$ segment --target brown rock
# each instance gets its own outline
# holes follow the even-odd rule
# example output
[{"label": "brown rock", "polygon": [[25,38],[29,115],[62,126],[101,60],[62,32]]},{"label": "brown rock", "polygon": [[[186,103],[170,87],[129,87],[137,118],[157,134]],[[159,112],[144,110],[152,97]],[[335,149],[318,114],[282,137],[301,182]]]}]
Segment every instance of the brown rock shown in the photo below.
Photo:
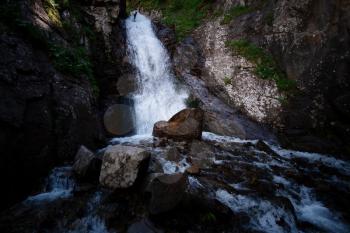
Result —
[{"label": "brown rock", "polygon": [[199,109],[188,108],[181,111],[174,115],[168,122],[164,121],[160,121],[155,124],[153,130],[153,136],[171,138],[177,140],[186,140],[201,139],[203,115],[203,111]]},{"label": "brown rock", "polygon": [[192,166],[186,169],[186,172],[192,175],[196,175],[200,173],[200,169],[199,166],[195,165]]}]

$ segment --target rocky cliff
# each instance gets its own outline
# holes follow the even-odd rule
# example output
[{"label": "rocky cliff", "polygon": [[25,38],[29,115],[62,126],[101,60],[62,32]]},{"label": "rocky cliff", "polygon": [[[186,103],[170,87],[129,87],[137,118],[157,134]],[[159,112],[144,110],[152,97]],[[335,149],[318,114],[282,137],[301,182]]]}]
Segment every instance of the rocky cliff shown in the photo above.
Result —
[{"label": "rocky cliff", "polygon": [[[331,1],[312,0],[288,1],[221,0],[216,2],[206,1],[194,1],[186,2],[181,6],[176,5],[179,1],[170,1],[161,4],[149,3],[153,1],[141,1],[141,8],[158,20],[174,29],[178,40],[168,46],[173,52],[175,69],[179,77],[184,77],[192,82],[202,82],[207,89],[227,105],[256,122],[272,127],[279,136],[280,141],[287,146],[302,150],[314,151],[326,153],[349,154],[348,142],[349,138],[349,81],[347,77],[349,73],[349,1]],[[216,128],[217,133],[242,136],[246,135],[234,122],[232,117],[225,130]],[[175,16],[186,12],[180,19]],[[157,9],[158,14],[150,9]]]},{"label": "rocky cliff", "polygon": [[[104,139],[104,130],[101,126],[100,115],[101,108],[99,103],[110,96],[118,93],[105,87],[117,82],[121,67],[114,65],[123,52],[123,29],[118,23],[118,17],[122,16],[119,6],[119,1],[79,1],[70,4],[66,1],[49,1],[43,0],[27,1],[23,0],[1,3],[1,21],[0,50],[2,55],[0,59],[0,144],[2,149],[0,170],[1,183],[6,187],[3,192],[4,197],[1,201],[2,208],[24,197],[39,184],[39,179],[49,171],[53,166],[73,158],[79,146],[83,144],[95,149]],[[116,35],[111,43],[112,34]]]}]

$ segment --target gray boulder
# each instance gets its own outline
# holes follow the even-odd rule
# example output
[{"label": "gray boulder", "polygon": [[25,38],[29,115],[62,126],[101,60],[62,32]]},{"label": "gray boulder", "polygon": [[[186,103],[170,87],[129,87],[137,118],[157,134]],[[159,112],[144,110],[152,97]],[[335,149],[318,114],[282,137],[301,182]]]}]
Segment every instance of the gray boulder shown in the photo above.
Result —
[{"label": "gray boulder", "polygon": [[82,145],[79,149],[75,157],[75,161],[73,165],[73,170],[76,175],[80,178],[85,179],[95,179],[98,177],[101,167],[101,159],[97,158],[89,149]]},{"label": "gray boulder", "polygon": [[151,155],[145,150],[137,147],[117,145],[108,147],[103,156],[102,165],[99,181],[103,186],[114,189],[119,188],[125,188],[129,187],[133,185],[138,175],[140,168],[149,157]]}]

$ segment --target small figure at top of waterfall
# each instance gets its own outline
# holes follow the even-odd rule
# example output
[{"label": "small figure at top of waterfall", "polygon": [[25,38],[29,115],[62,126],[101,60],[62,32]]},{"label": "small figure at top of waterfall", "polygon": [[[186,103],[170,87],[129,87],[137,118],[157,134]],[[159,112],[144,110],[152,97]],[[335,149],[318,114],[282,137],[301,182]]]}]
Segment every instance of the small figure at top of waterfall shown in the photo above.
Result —
[{"label": "small figure at top of waterfall", "polygon": [[134,22],[136,22],[136,18],[138,11],[135,10],[133,13],[133,18]]}]

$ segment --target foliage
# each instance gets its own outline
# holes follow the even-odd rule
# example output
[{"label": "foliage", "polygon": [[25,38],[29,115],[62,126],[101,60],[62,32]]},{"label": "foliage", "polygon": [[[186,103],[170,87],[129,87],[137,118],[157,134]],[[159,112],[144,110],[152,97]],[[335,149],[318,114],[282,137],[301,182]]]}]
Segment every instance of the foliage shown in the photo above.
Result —
[{"label": "foliage", "polygon": [[226,42],[226,46],[230,47],[232,49],[237,53],[244,57],[250,61],[256,64],[255,71],[256,75],[264,79],[269,79],[275,81],[278,88],[282,91],[287,91],[291,90],[295,88],[295,82],[287,78],[285,74],[280,70],[271,55],[266,52],[261,48],[247,41],[247,40],[242,39],[240,40],[235,40]]},{"label": "foliage", "polygon": [[250,13],[254,11],[254,9],[248,6],[244,6],[241,5],[237,6],[236,6],[230,9],[229,12],[224,15],[224,19],[221,22],[221,24],[227,24],[231,22],[234,19],[242,15],[244,15]]},{"label": "foliage", "polygon": [[231,79],[231,78],[226,76],[224,79],[224,84],[226,85],[230,85],[232,80]]},{"label": "foliage", "polygon": [[[161,11],[163,15],[163,23],[169,26],[173,26],[175,28],[177,39],[181,39],[188,35],[189,33],[199,25],[207,14],[210,6],[210,1],[206,0],[168,0],[164,1],[158,0],[142,0],[138,3],[146,10],[150,10],[157,9]],[[132,8],[136,8],[137,6],[131,4],[133,3],[128,3],[128,11]]]},{"label": "foliage", "polygon": [[210,212],[208,212],[206,213],[201,215],[201,219],[200,217],[202,223],[213,223],[217,221],[217,219],[214,213]]},{"label": "foliage", "polygon": [[185,103],[186,107],[191,108],[199,108],[200,102],[198,99],[192,96],[189,96],[185,101]]},{"label": "foliage", "polygon": [[59,12],[58,10],[59,6],[55,1],[56,0],[45,0],[44,3],[44,7],[47,14],[50,19],[51,23],[56,26],[58,27],[62,27],[62,24]]},{"label": "foliage", "polygon": [[54,64],[56,69],[66,74],[71,75],[74,77],[80,77],[82,74],[87,76],[94,90],[94,93],[97,94],[99,92],[96,80],[94,78],[92,67],[89,57],[84,47],[76,47],[72,48],[64,47],[60,45],[56,44],[51,44],[50,49]]}]

